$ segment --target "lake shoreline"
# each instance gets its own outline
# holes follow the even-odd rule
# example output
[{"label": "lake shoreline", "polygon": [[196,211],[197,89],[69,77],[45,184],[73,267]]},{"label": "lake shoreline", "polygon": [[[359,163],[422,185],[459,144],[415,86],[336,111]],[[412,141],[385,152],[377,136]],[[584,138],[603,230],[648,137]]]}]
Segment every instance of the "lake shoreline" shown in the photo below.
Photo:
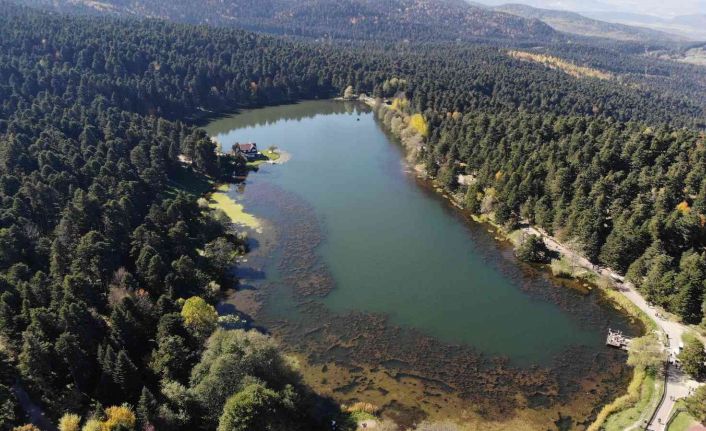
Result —
[{"label": "lake shoreline", "polygon": [[[469,216],[463,209],[458,200],[453,195],[444,192],[444,190],[435,186],[433,181],[427,176],[421,166],[411,163],[411,159],[407,158],[407,165],[414,169],[415,176],[423,182],[423,187],[435,192],[434,194],[441,197],[462,214],[463,221],[466,223],[471,220],[481,223],[489,223],[492,227],[493,223],[488,220],[483,220]],[[407,141],[399,139],[405,149],[405,153],[408,154],[415,149],[414,145],[420,141]],[[495,233],[495,240],[506,243],[509,242],[505,233],[493,226]],[[370,102],[366,105],[372,106]],[[623,389],[616,388],[618,391]],[[629,374],[624,377],[628,378]],[[403,160],[406,159],[403,155]],[[422,184],[418,184],[420,187]]]},{"label": "lake shoreline", "polygon": [[[508,242],[513,245],[517,245],[515,239],[510,235],[519,229],[509,232],[492,220],[488,215],[468,213],[464,208],[460,196],[450,193],[438,185],[435,179],[430,177],[424,168],[419,164],[408,164],[410,171],[414,172],[417,178],[428,184],[429,188],[434,190],[438,195],[446,200],[453,207],[462,212],[466,220],[491,227],[498,236],[496,239],[504,242]],[[654,322],[636,308],[635,310],[625,310],[626,314],[640,322],[643,326],[645,330],[654,325]],[[616,290],[607,288],[586,280],[591,283],[617,306],[624,308],[626,303],[616,300],[616,294],[620,293]],[[391,109],[382,104],[378,100],[365,96],[361,96],[359,100],[374,109]],[[413,145],[411,141],[406,140],[402,137],[396,136],[406,151]],[[568,246],[557,239],[546,234],[542,234],[543,237],[547,236],[560,245],[568,249]],[[592,275],[598,277],[601,275],[592,268],[582,267]],[[543,271],[551,273],[548,265],[539,265]],[[529,224],[527,226],[532,229],[537,230],[536,226]],[[333,100],[350,101],[349,99],[337,98]],[[580,281],[583,277],[571,277]]]},{"label": "lake shoreline", "polygon": [[[509,232],[485,215],[481,214],[466,214],[461,198],[457,195],[450,193],[438,185],[419,164],[415,164],[416,154],[413,142],[403,136],[396,136],[406,151],[408,166],[418,179],[428,184],[438,195],[446,200],[452,207],[461,212],[466,220],[485,225],[491,227],[497,235],[496,240],[509,243],[516,247],[518,241],[511,235],[516,231]],[[615,289],[600,285],[583,277],[601,277],[599,273],[593,267],[582,267],[587,271],[580,276],[570,277],[578,281],[583,279],[597,289],[602,298],[614,307],[641,324],[643,335],[656,326],[655,322],[643,312],[627,297]],[[639,370],[635,369],[626,394],[603,407],[597,417],[597,421],[593,423],[589,429],[598,429],[607,418],[608,414],[616,414],[632,405],[625,406],[621,409],[612,412],[624,397],[635,391],[634,386],[642,387],[647,381]],[[382,100],[362,95],[356,99],[371,107],[376,113],[378,109],[391,110],[393,109]],[[547,235],[561,247],[568,249],[566,245],[555,238],[541,232],[543,241]],[[553,275],[549,265],[540,265],[542,270]],[[409,115],[399,112],[394,112],[405,120],[409,122]],[[393,132],[384,122],[380,121],[388,132]],[[537,227],[530,224],[529,229],[537,232]],[[351,100],[349,99],[339,98],[336,100]]]}]

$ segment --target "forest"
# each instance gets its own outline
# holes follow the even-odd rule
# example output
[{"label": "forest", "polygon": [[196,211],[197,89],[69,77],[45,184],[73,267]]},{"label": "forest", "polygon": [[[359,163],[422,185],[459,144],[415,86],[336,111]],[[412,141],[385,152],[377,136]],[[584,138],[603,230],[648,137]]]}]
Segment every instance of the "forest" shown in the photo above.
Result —
[{"label": "forest", "polygon": [[457,117],[434,117],[435,128],[424,157],[427,169],[451,190],[457,190],[456,175],[460,173],[472,175],[474,181],[464,192],[467,207],[475,212],[493,213],[497,222],[512,226],[524,220],[541,227],[574,246],[592,261],[624,272],[646,295],[649,300],[674,312],[687,323],[702,323],[704,314],[704,283],[706,279],[706,257],[703,251],[706,238],[706,183],[704,179],[706,152],[702,132],[684,129],[674,130],[666,126],[654,127],[634,122],[622,123],[607,119],[569,116],[470,113]]},{"label": "forest", "polygon": [[[220,321],[213,305],[222,286],[234,283],[230,271],[236,255],[243,252],[245,245],[224,214],[208,210],[173,180],[187,175],[213,181],[229,177],[240,161],[215,154],[215,144],[198,128],[154,114],[183,115],[176,107],[183,103],[187,113],[198,114],[202,101],[187,96],[185,88],[198,85],[196,75],[184,81],[186,64],[197,64],[195,50],[180,59],[177,50],[163,49],[160,59],[147,56],[135,41],[158,48],[158,39],[170,36],[156,27],[123,29],[134,38],[106,37],[103,25],[52,17],[2,4],[0,8],[1,29],[0,212],[0,429],[10,429],[27,421],[20,408],[18,392],[27,391],[32,401],[41,406],[49,420],[63,429],[168,429],[210,429],[249,420],[242,414],[228,413],[255,407],[276,411],[282,429],[316,429],[314,404],[271,340],[260,334],[218,330],[238,322]],[[236,50],[228,64],[241,71],[269,66],[260,56],[274,42],[239,33],[229,35],[229,41],[250,47]],[[306,96],[301,89],[319,84],[299,69],[283,84],[269,84],[273,90],[256,98],[243,97],[240,104],[280,102]],[[148,78],[156,70],[178,71],[165,74],[166,81]],[[194,162],[188,170],[177,161],[182,153]],[[239,94],[255,94],[249,80]],[[227,353],[240,350],[237,363]],[[203,342],[216,331],[207,348]],[[191,28],[172,29],[189,34]]]},{"label": "forest", "polygon": [[[285,39],[232,29],[123,18],[80,18],[41,12],[0,1],[0,400],[0,429],[26,423],[16,395],[20,387],[56,423],[88,429],[317,429],[337,414],[335,407],[306,390],[272,341],[258,333],[223,330],[233,323],[219,318],[213,306],[222,287],[234,283],[229,270],[245,244],[223,215],[209,210],[175,180],[187,175],[210,181],[229,178],[242,161],[215,153],[215,144],[196,126],[199,120],[219,112],[340,95],[349,84],[355,92],[405,100],[399,107],[430,126],[421,157],[428,171],[451,191],[464,193],[469,210],[493,214],[497,222],[510,225],[526,220],[578,245],[590,259],[623,271],[652,299],[693,324],[704,321],[706,178],[702,96],[673,84],[681,71],[699,76],[691,66],[650,65],[656,72],[649,81],[611,68],[610,52],[588,46],[585,50],[627,81],[579,78],[509,55],[504,45],[354,43]],[[474,176],[471,186],[458,186],[456,179],[459,173]],[[178,162],[182,153],[194,162],[189,168]]]},{"label": "forest", "polygon": [[460,0],[317,0],[302,2],[283,0],[241,0],[209,1],[196,3],[186,0],[176,0],[168,2],[157,0],[141,0],[137,1],[111,0],[102,3],[105,7],[97,7],[93,1],[76,1],[20,0],[25,4],[67,12],[96,15],[155,17],[179,22],[241,28],[257,31],[299,37],[315,37],[363,40],[373,39],[390,41],[411,40],[416,42],[437,41],[474,40],[478,38],[501,38],[534,39],[544,41],[560,37],[552,28],[538,20],[525,19],[513,15],[500,13]]}]

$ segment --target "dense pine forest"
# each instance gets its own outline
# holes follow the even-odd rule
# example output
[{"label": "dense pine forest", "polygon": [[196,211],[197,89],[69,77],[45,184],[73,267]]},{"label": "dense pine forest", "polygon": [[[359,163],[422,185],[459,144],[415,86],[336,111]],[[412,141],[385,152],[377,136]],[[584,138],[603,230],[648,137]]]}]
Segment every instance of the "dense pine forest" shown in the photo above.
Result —
[{"label": "dense pine forest", "polygon": [[565,240],[576,242],[576,248],[593,261],[627,273],[629,279],[642,289],[649,299],[676,313],[689,323],[701,323],[703,318],[706,263],[703,248],[705,243],[706,185],[704,174],[706,150],[701,132],[648,126],[635,123],[624,124],[606,119],[564,116],[470,113],[458,118],[438,118],[438,131],[433,135],[426,156],[426,166],[452,190],[457,188],[455,173],[469,173],[475,179],[465,192],[467,206],[476,212],[494,213],[496,222],[513,224],[526,219]]},{"label": "dense pine forest", "polygon": [[[223,215],[206,209],[177,181],[186,175],[210,182],[230,177],[243,161],[216,154],[214,142],[193,124],[203,117],[222,111],[340,95],[349,84],[355,92],[406,101],[397,105],[409,114],[421,114],[431,130],[420,155],[428,172],[451,191],[463,193],[469,210],[492,214],[500,224],[512,225],[527,220],[575,244],[592,260],[621,270],[651,299],[693,324],[703,322],[706,273],[706,149],[704,139],[704,74],[696,67],[642,59],[617,66],[610,47],[584,46],[585,61],[615,75],[610,79],[572,76],[565,71],[507,55],[508,44],[400,44],[291,40],[230,29],[146,20],[71,17],[0,3],[0,418],[2,430],[26,422],[19,405],[18,390],[26,391],[55,424],[67,413],[79,413],[97,429],[206,429],[318,429],[336,414],[301,384],[273,343],[266,336],[222,330],[213,305],[222,287],[234,283],[229,270],[245,244]],[[458,173],[474,178],[469,186],[458,185]],[[675,83],[683,76],[693,77],[684,89]],[[182,153],[194,162],[189,168],[178,162]]]},{"label": "dense pine forest", "polygon": [[[216,155],[214,144],[200,129],[164,119],[199,113],[202,106],[214,109],[230,106],[285,102],[319,94],[328,95],[331,87],[309,71],[310,64],[283,66],[273,62],[288,47],[274,40],[237,32],[211,37],[208,30],[151,23],[140,25],[108,21],[100,23],[49,16],[5,5],[0,6],[1,52],[0,178],[2,203],[0,213],[0,330],[2,430],[25,422],[12,388],[25,389],[55,424],[64,413],[81,412],[90,429],[133,429],[135,425],[171,429],[212,429],[230,419],[219,419],[228,398],[236,393],[242,401],[229,401],[232,411],[250,407],[255,400],[268,403],[260,408],[277,410],[282,429],[315,429],[317,425],[307,418],[310,402],[272,343],[263,336],[224,333],[204,351],[204,341],[218,325],[213,303],[221,287],[233,283],[229,268],[244,245],[224,215],[202,209],[194,196],[181,190],[172,180],[188,174],[177,160],[181,153],[193,160],[191,176],[214,180],[230,175],[239,161]],[[208,59],[199,48],[221,38],[230,45],[228,58]],[[208,64],[214,64],[226,90],[222,95],[213,93]],[[218,359],[235,349],[242,352],[237,363]],[[168,41],[185,43],[184,47],[162,45]],[[69,414],[61,422],[79,421]],[[124,402],[133,406],[132,411],[120,407]]]},{"label": "dense pine forest", "polygon": [[23,0],[25,4],[76,13],[117,15],[158,18],[193,24],[205,24],[230,27],[236,27],[284,35],[331,38],[401,40],[408,39],[416,41],[439,41],[470,40],[480,37],[550,40],[559,37],[552,28],[538,20],[521,18],[513,15],[500,13],[459,0],[318,0],[303,2],[284,0],[249,0],[205,1],[197,3],[186,0],[164,2],[157,0],[145,0],[135,1],[113,0],[99,3],[88,1],[71,1]]}]

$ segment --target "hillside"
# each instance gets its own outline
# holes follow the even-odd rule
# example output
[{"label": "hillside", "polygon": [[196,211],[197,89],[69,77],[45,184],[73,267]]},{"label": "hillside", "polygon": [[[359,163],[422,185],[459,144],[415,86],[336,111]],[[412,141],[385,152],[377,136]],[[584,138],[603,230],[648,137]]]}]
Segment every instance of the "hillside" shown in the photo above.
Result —
[{"label": "hillside", "polygon": [[507,4],[496,7],[494,10],[531,19],[537,19],[542,21],[558,31],[590,37],[600,37],[624,41],[684,41],[683,37],[651,29],[603,21],[586,17],[577,13],[572,12],[537,8],[520,4]]},{"label": "hillside", "polygon": [[372,39],[429,41],[468,40],[478,38],[513,38],[546,40],[557,36],[552,28],[538,20],[502,13],[471,5],[462,0],[225,0],[209,0],[197,3],[186,0],[176,0],[169,2],[154,0],[18,0],[19,3],[67,12],[122,15],[168,19],[179,22],[238,27],[256,31],[313,37],[328,37],[352,39]]},{"label": "hillside", "polygon": [[690,40],[696,40],[701,41],[706,40],[706,14],[681,15],[672,18],[634,13],[625,13],[599,12],[586,12],[585,15],[596,19],[633,26],[640,26],[681,36]]},{"label": "hillside", "polygon": [[[376,115],[393,132],[408,120],[423,143],[415,161],[467,210],[513,230],[522,219],[573,245],[594,262],[621,272],[651,301],[689,323],[706,325],[704,297],[706,273],[706,150],[703,136],[706,78],[702,68],[642,56],[642,45],[634,50],[566,43],[546,24],[449,0],[117,0],[101,3],[82,0],[23,0],[56,10],[103,16],[75,17],[0,2],[0,431],[26,423],[27,398],[47,420],[65,430],[124,430],[257,430],[324,431],[353,417],[326,394],[319,396],[296,373],[297,358],[282,353],[258,323],[249,331],[231,330],[247,322],[219,315],[214,306],[237,281],[233,269],[249,248],[245,231],[199,196],[209,185],[242,177],[247,163],[241,156],[218,154],[213,139],[192,123],[195,117],[343,95],[347,90],[393,101]],[[468,382],[467,399],[485,413],[507,398],[512,404],[490,420],[525,404],[541,414],[568,396],[554,384],[574,372],[577,353],[556,356],[561,373],[535,368],[516,375],[507,359],[492,360],[494,372],[482,360],[442,367],[467,352],[456,347],[436,348],[437,342],[407,343],[401,332],[363,332],[354,313],[337,320],[359,338],[378,338],[383,349],[398,340],[403,349],[427,358],[440,376],[458,374]],[[273,230],[273,240],[299,254],[302,245],[314,251],[324,236],[303,236],[288,245],[280,231]],[[285,34],[367,39],[353,43],[256,34],[232,26]],[[326,278],[284,258],[297,278],[312,286]],[[333,356],[354,351],[330,349],[349,340],[332,341],[323,325],[323,345]],[[439,392],[419,392],[423,401],[442,402],[446,388]],[[336,188],[332,175],[315,169],[313,179]],[[451,42],[479,38],[502,38],[500,45]],[[344,165],[365,176],[351,159],[342,156],[330,169]],[[334,189],[346,204],[362,206],[355,195]],[[382,363],[379,349],[364,349],[358,354]],[[569,384],[569,391],[582,396],[594,387]],[[452,251],[443,241],[426,241],[449,255]],[[436,43],[386,43],[399,37]],[[427,379],[404,370],[389,377]],[[402,364],[394,350],[388,349],[389,362]],[[471,184],[458,184],[459,175],[474,178]],[[353,235],[376,235],[374,230],[358,229]],[[282,218],[299,219],[293,211],[282,211]],[[598,368],[606,363],[587,349]],[[469,372],[482,372],[484,379],[466,378]],[[423,234],[425,224],[406,223]],[[417,413],[410,410],[404,420],[417,421]],[[518,311],[501,295],[509,313]],[[536,299],[562,300],[553,293]],[[195,26],[171,21],[218,24]],[[523,392],[508,390],[518,381]]]}]

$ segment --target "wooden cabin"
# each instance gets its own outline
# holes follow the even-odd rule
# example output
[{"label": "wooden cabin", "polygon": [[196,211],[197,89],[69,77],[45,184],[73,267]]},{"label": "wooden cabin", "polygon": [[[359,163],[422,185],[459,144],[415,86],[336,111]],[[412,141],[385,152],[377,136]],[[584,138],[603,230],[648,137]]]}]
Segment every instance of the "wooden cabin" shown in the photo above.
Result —
[{"label": "wooden cabin", "polygon": [[232,153],[236,155],[240,154],[249,159],[257,158],[259,154],[256,143],[236,143],[233,147]]}]

